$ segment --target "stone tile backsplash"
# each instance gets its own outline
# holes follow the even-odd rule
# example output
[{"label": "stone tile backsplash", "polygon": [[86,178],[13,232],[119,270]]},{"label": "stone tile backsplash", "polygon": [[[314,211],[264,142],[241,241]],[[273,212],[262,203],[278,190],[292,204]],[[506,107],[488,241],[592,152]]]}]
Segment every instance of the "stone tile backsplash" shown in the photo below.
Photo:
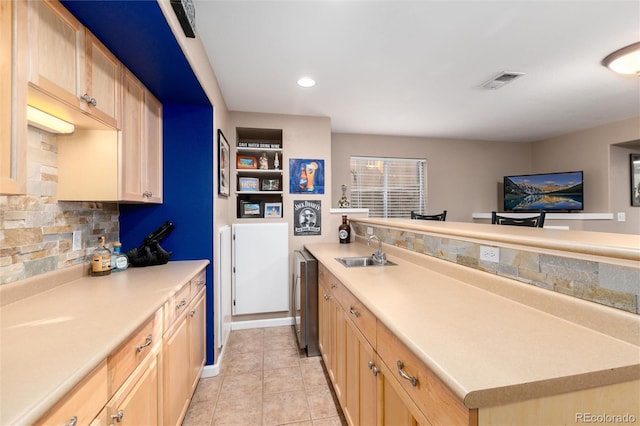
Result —
[{"label": "stone tile backsplash", "polygon": [[[55,200],[57,177],[57,146],[55,136],[29,127],[28,135],[27,170],[27,195],[0,195],[0,285],[8,283],[88,261],[97,243],[98,236],[104,235],[111,244],[119,238],[119,212],[117,203],[75,202],[64,202]],[[82,231],[82,249],[72,250],[72,231]]]},{"label": "stone tile backsplash", "polygon": [[[499,263],[480,260],[480,243],[424,234],[417,232],[399,230],[373,226],[373,232],[387,244],[399,247],[519,281],[528,284],[598,303],[633,313],[640,314],[638,300],[640,296],[640,269],[626,266],[539,253],[531,251],[500,247]],[[367,228],[372,228],[371,224],[353,223],[356,235],[366,237]]]}]

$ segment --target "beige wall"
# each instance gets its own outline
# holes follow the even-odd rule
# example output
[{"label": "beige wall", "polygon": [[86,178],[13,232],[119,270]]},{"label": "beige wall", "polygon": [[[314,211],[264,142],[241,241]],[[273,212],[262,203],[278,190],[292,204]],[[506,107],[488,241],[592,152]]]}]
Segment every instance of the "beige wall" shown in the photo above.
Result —
[{"label": "beige wall", "polygon": [[[640,208],[630,206],[629,194],[630,190],[629,163],[628,155],[632,150],[614,145],[640,139],[640,117],[629,119],[533,143],[532,158],[532,173],[541,173],[559,171],[584,170],[585,204],[585,213],[614,213],[614,220],[580,221],[571,221],[571,229],[581,229],[593,231],[625,233],[640,233]],[[617,222],[617,212],[625,212],[626,222]]]},{"label": "beige wall", "polygon": [[488,212],[502,208],[498,206],[498,189],[504,175],[527,172],[531,169],[531,143],[513,143],[391,136],[346,134],[333,133],[331,144],[332,170],[333,179],[332,190],[333,195],[332,202],[335,208],[341,193],[340,185],[345,184],[349,187],[348,194],[352,185],[349,162],[350,156],[368,156],[422,158],[427,159],[427,183],[428,213],[437,213],[447,209],[447,220],[465,222],[471,222],[473,212]]},{"label": "beige wall", "polygon": [[[330,190],[332,185],[331,166],[331,125],[329,117],[319,117],[267,114],[255,113],[231,112],[229,124],[230,131],[227,137],[232,148],[232,164],[235,164],[235,150],[236,140],[235,127],[241,127],[275,129],[283,129],[283,158],[281,162],[283,173],[283,221],[289,222],[289,248],[291,252],[300,249],[306,242],[337,241],[337,237],[332,238],[337,232],[333,232],[329,211],[332,204],[332,200]],[[289,193],[289,161],[293,158],[323,159],[325,163],[325,194],[306,195]],[[293,236],[293,200],[320,200],[322,204],[322,232],[320,236]],[[251,219],[236,219],[236,197],[232,194],[228,212],[232,222],[236,223],[243,222],[250,223]],[[230,189],[235,190],[235,181]]]}]

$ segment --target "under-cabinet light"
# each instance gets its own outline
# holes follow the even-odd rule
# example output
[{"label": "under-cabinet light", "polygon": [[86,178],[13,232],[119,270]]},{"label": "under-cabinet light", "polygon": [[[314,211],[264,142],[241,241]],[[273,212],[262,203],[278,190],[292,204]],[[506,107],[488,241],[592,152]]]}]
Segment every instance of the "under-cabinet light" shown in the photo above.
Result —
[{"label": "under-cabinet light", "polygon": [[56,117],[50,114],[28,105],[27,108],[27,118],[28,124],[51,133],[68,134],[73,133],[75,129],[74,125]]}]

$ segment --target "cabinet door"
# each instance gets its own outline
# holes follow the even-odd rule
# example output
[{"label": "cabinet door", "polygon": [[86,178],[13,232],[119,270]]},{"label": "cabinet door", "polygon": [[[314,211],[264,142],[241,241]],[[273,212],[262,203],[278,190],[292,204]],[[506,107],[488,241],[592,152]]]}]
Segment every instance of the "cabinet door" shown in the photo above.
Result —
[{"label": "cabinet door", "polygon": [[318,324],[319,328],[318,332],[319,340],[319,349],[324,362],[332,381],[334,380],[333,374],[330,370],[331,361],[330,359],[331,355],[330,342],[330,325],[329,321],[330,315],[330,308],[329,298],[331,297],[323,281],[320,280],[318,284],[318,301],[319,305],[318,310],[319,323]]},{"label": "cabinet door", "polygon": [[26,50],[27,46],[27,13],[26,4],[22,2],[6,1],[0,1],[0,194],[24,194],[26,190],[26,160],[27,138],[26,101],[26,82],[24,81],[27,64]]},{"label": "cabinet door", "polygon": [[382,425],[405,426],[415,426],[419,425],[428,426],[432,425],[413,402],[406,392],[393,376],[393,372],[378,358],[376,365],[378,369],[377,380],[377,424]]},{"label": "cabinet door", "polygon": [[374,372],[376,357],[374,350],[351,320],[346,319],[346,361],[345,365],[346,371],[346,382],[344,412],[348,422],[353,425],[374,425],[376,421],[376,391],[377,381]]},{"label": "cabinet door", "polygon": [[162,165],[163,159],[162,116],[162,104],[147,90],[145,90],[144,112],[145,116],[144,123],[143,156],[144,160],[142,164],[142,194],[145,201],[152,203],[162,203],[163,199],[163,169]]},{"label": "cabinet door", "polygon": [[29,5],[29,27],[28,38],[29,61],[28,78],[30,82],[57,98],[80,108],[80,100],[77,94],[80,84],[81,67],[85,65],[81,63],[83,38],[83,27],[71,13],[58,2],[44,1],[31,1]]},{"label": "cabinet door", "polygon": [[330,304],[331,352],[332,350],[331,361],[331,366],[334,373],[334,388],[338,399],[343,406],[345,401],[346,373],[346,323],[344,311],[334,296],[329,300]]},{"label": "cabinet door", "polygon": [[163,385],[164,397],[163,424],[168,425],[179,425],[187,409],[190,395],[189,391],[190,387],[189,374],[188,376],[189,356],[188,328],[185,314],[183,315],[168,332],[165,338],[163,354]]},{"label": "cabinet door", "polygon": [[190,371],[189,375],[190,381],[190,395],[194,392],[199,380],[206,358],[206,327],[205,318],[206,314],[205,309],[205,295],[206,291],[202,290],[196,299],[188,313],[190,349],[190,363],[189,361]]},{"label": "cabinet door", "polygon": [[158,369],[158,354],[152,354],[139,370],[136,370],[134,374],[121,390],[112,399],[108,406],[108,412],[111,423],[121,426],[155,425],[159,424],[158,414],[159,410],[158,401],[159,390]]},{"label": "cabinet door", "polygon": [[130,72],[125,70],[123,82],[123,111],[121,123],[119,168],[120,172],[120,199],[124,201],[142,201],[142,152],[144,104],[144,85]]},{"label": "cabinet door", "polygon": [[86,29],[85,46],[85,74],[80,91],[80,95],[83,99],[82,107],[92,115],[114,128],[119,128],[118,122],[120,110],[120,100],[121,74],[122,66],[115,56],[92,34]]}]

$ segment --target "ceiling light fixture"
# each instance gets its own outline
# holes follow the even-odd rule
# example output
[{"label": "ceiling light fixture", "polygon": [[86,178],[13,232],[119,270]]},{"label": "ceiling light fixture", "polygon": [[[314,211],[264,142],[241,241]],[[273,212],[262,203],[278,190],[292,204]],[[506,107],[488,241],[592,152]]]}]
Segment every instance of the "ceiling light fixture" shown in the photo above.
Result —
[{"label": "ceiling light fixture", "polygon": [[602,60],[602,65],[617,73],[628,75],[633,75],[640,76],[640,42],[636,42],[612,53]]},{"label": "ceiling light fixture", "polygon": [[298,85],[302,87],[308,88],[313,87],[316,85],[316,81],[313,79],[309,77],[301,77],[297,82]]},{"label": "ceiling light fixture", "polygon": [[29,105],[27,107],[27,121],[29,125],[52,133],[65,134],[73,133],[75,129],[74,125]]}]

